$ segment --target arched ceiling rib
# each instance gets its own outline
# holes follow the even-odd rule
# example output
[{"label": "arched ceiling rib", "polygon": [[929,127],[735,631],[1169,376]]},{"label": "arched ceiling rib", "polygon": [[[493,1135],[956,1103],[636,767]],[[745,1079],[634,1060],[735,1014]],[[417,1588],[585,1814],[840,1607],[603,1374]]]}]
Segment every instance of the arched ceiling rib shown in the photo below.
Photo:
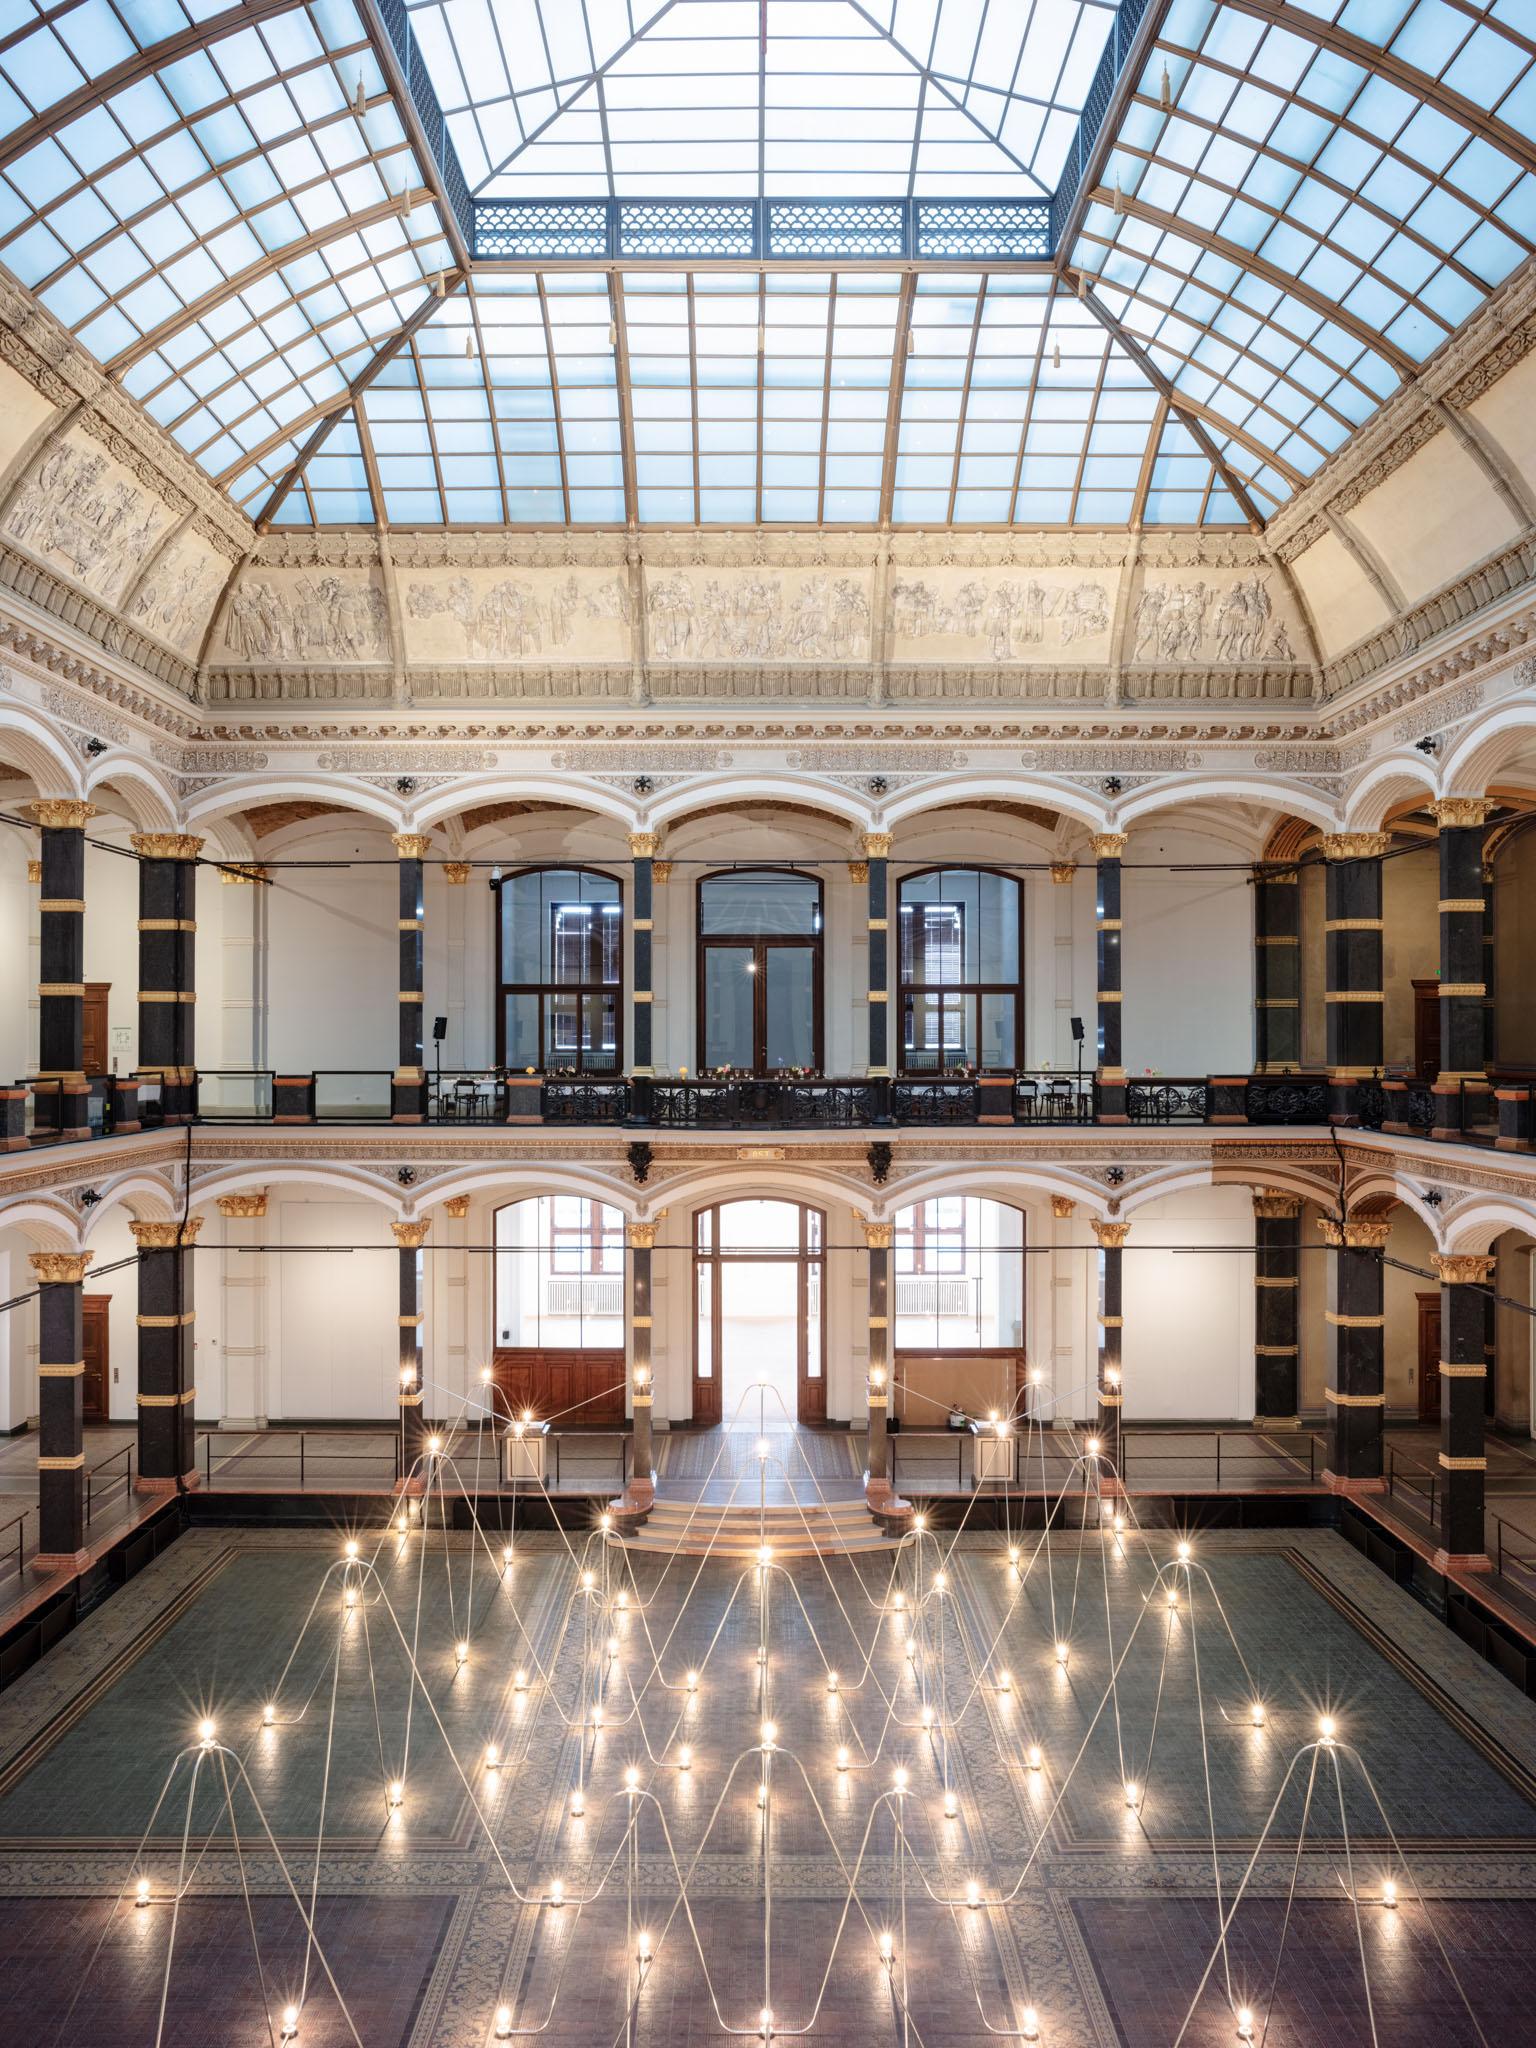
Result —
[{"label": "arched ceiling rib", "polygon": [[[194,0],[21,0],[0,52],[0,258],[207,473],[262,522],[787,524],[1026,525],[1263,522],[1295,493],[1536,249],[1536,26],[1505,0],[998,0],[394,0],[256,0],[193,19]],[[470,197],[776,194],[1038,196],[1060,183],[1054,263],[977,264],[642,263],[478,264],[457,293]]]}]

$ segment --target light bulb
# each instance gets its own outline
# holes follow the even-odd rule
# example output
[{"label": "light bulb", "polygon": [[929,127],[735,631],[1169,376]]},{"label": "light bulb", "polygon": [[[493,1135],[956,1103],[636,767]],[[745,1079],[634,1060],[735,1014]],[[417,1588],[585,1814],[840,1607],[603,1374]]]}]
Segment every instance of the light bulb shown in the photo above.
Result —
[{"label": "light bulb", "polygon": [[934,1709],[926,1704],[921,1711],[921,1724],[925,1730],[931,1730],[934,1724]]},{"label": "light bulb", "polygon": [[758,1560],[760,1564],[766,1566],[772,1562],[773,1554],[771,1545],[763,1544],[758,1551]]},{"label": "light bulb", "polygon": [[135,1891],[135,1903],[138,1908],[146,1907],[150,1903],[151,1893],[151,1883],[147,1877],[140,1877],[137,1881]]},{"label": "light bulb", "polygon": [[1069,1645],[1064,1641],[1058,1641],[1055,1646],[1055,1654],[1058,1665],[1064,1667],[1068,1664],[1069,1652]]},{"label": "light bulb", "polygon": [[595,1573],[590,1569],[584,1569],[581,1574],[581,1585],[583,1590],[591,1591],[596,1583]]},{"label": "light bulb", "polygon": [[762,2038],[767,2040],[772,2038],[774,2021],[774,2016],[771,2008],[766,2007],[761,2009],[759,2016],[759,2024]]},{"label": "light bulb", "polygon": [[431,1454],[436,1455],[440,1453],[442,1446],[442,1440],[440,1436],[434,1435],[428,1439],[428,1449]]},{"label": "light bulb", "polygon": [[618,1636],[609,1636],[606,1643],[606,1653],[610,1659],[615,1658],[620,1654],[621,1645]]},{"label": "light bulb", "polygon": [[601,1705],[594,1705],[591,1714],[591,1723],[594,1728],[601,1727],[603,1722],[603,1710]]},{"label": "light bulb", "polygon": [[495,1772],[500,1768],[500,1756],[498,1746],[493,1743],[487,1745],[484,1758],[485,1767],[488,1771]]},{"label": "light bulb", "polygon": [[1039,2038],[1039,2021],[1036,2009],[1031,2006],[1026,2006],[1021,2016],[1021,2032],[1024,2039],[1032,2041]]},{"label": "light bulb", "polygon": [[469,1642],[461,1640],[456,1644],[455,1655],[457,1664],[462,1665],[467,1662],[470,1652]]},{"label": "light bulb", "polygon": [[347,1559],[355,1559],[358,1555],[358,1545],[356,1539],[348,1539],[344,1547],[344,1554]]},{"label": "light bulb", "polygon": [[758,1786],[757,1801],[759,1807],[764,1807],[768,1804],[769,1790],[767,1781],[760,1781]]},{"label": "light bulb", "polygon": [[892,1783],[896,1793],[901,1794],[906,1790],[909,1782],[909,1774],[906,1768],[898,1766],[893,1772]]},{"label": "light bulb", "polygon": [[1010,1546],[1008,1553],[1008,1560],[1011,1567],[1016,1570],[1020,1559],[1020,1552],[1017,1546]]},{"label": "light bulb", "polygon": [[551,1881],[548,1902],[552,1908],[561,1908],[564,1903],[564,1889],[562,1880],[556,1878]]},{"label": "light bulb", "polygon": [[1334,1718],[1330,1715],[1324,1715],[1320,1720],[1318,1725],[1320,1738],[1324,1744],[1331,1744],[1334,1739],[1336,1726]]},{"label": "light bulb", "polygon": [[629,1596],[626,1589],[620,1589],[615,1596],[615,1605],[621,1611],[627,1610],[629,1602]]},{"label": "light bulb", "polygon": [[1124,1798],[1127,1808],[1134,1810],[1139,1803],[1140,1789],[1136,1781],[1126,1781],[1124,1787]]},{"label": "light bulb", "polygon": [[275,1724],[276,1710],[275,1704],[269,1702],[264,1706],[262,1718],[264,1726],[270,1728]]},{"label": "light bulb", "polygon": [[1250,1711],[1251,1724],[1255,1727],[1261,1727],[1265,1725],[1266,1711],[1262,1702],[1256,1700],[1252,1704]]},{"label": "light bulb", "polygon": [[480,1382],[487,1385],[491,1383],[493,1376],[493,1371],[491,1367],[487,1365],[480,1368],[479,1375]]},{"label": "light bulb", "polygon": [[569,1810],[572,1817],[579,1818],[584,1814],[584,1794],[580,1787],[573,1789],[570,1801]]},{"label": "light bulb", "polygon": [[1178,1593],[1176,1587],[1168,1586],[1166,1594],[1166,1603],[1169,1610],[1177,1609],[1179,1602]]},{"label": "light bulb", "polygon": [[198,1724],[198,1735],[203,1748],[212,1748],[216,1738],[216,1727],[214,1721],[205,1718]]},{"label": "light bulb", "polygon": [[397,1532],[402,1538],[408,1534],[409,1525],[406,1516],[402,1514],[397,1520],[395,1525]]},{"label": "light bulb", "polygon": [[958,1801],[956,1792],[951,1788],[945,1791],[943,1803],[943,1811],[945,1818],[952,1819],[956,1817],[958,1810]]},{"label": "light bulb", "polygon": [[933,1582],[935,1591],[941,1594],[946,1591],[949,1583],[947,1575],[944,1571],[939,1571],[935,1576]]},{"label": "light bulb", "polygon": [[765,1646],[760,1645],[756,1653],[755,1662],[759,1667],[766,1666],[768,1659],[768,1653]]},{"label": "light bulb", "polygon": [[1394,1879],[1388,1878],[1383,1880],[1382,1889],[1382,1905],[1389,1909],[1395,1909],[1397,1905],[1397,1888]]},{"label": "light bulb", "polygon": [[1028,1749],[1026,1761],[1029,1769],[1033,1772],[1037,1772],[1041,1770],[1043,1763],[1043,1752],[1039,1744],[1031,1744]]},{"label": "light bulb", "polygon": [[627,1791],[633,1793],[637,1790],[639,1782],[639,1775],[637,1767],[631,1766],[626,1768],[624,1775],[624,1783]]},{"label": "light bulb", "polygon": [[849,1768],[851,1759],[849,1749],[845,1746],[840,1746],[836,1753],[836,1767],[839,1773],[846,1773]]},{"label": "light bulb", "polygon": [[889,1967],[894,1958],[894,1937],[890,1931],[882,1931],[878,1938],[879,1953],[884,1964]]},{"label": "light bulb", "polygon": [[972,1909],[978,1909],[981,1903],[979,1882],[975,1878],[967,1880],[966,1886],[966,1902],[968,1907]]},{"label": "light bulb", "polygon": [[1012,1691],[1012,1679],[1011,1672],[1005,1669],[998,1674],[997,1681],[997,1689],[1006,1695]]},{"label": "light bulb", "polygon": [[357,1602],[357,1588],[349,1586],[345,1589],[344,1604],[347,1610],[355,1609]]},{"label": "light bulb", "polygon": [[1181,1541],[1177,1547],[1177,1555],[1180,1562],[1187,1562],[1191,1555],[1191,1545],[1186,1541]]},{"label": "light bulb", "polygon": [[686,1689],[691,1693],[696,1692],[698,1684],[698,1675],[696,1671],[690,1669],[685,1676]]},{"label": "light bulb", "polygon": [[648,1964],[651,1959],[652,1951],[652,1938],[648,1931],[642,1930],[637,1937],[636,1949],[637,1959],[642,1966]]},{"label": "light bulb", "polygon": [[524,1693],[527,1688],[527,1679],[525,1671],[520,1668],[514,1673],[513,1683],[515,1692]]},{"label": "light bulb", "polygon": [[513,1550],[511,1545],[504,1545],[502,1551],[502,1560],[504,1567],[510,1567],[513,1562]]},{"label": "light bulb", "polygon": [[1117,1512],[1113,1518],[1113,1526],[1114,1530],[1117,1535],[1123,1533],[1125,1526],[1125,1519],[1123,1514]]},{"label": "light bulb", "polygon": [[904,1647],[905,1656],[909,1662],[915,1660],[917,1653],[917,1644],[915,1636],[907,1638]]},{"label": "light bulb", "polygon": [[1101,1441],[1096,1435],[1086,1439],[1086,1449],[1089,1455],[1095,1457],[1100,1453]]},{"label": "light bulb", "polygon": [[898,1589],[893,1596],[893,1605],[898,1612],[904,1610],[906,1603],[906,1596],[903,1590]]},{"label": "light bulb", "polygon": [[1236,2030],[1238,2039],[1248,2041],[1253,2038],[1254,2024],[1253,2014],[1250,2008],[1244,2007],[1238,2011]]},{"label": "light bulb", "polygon": [[404,1788],[402,1781],[397,1779],[390,1781],[387,1790],[387,1796],[388,1804],[391,1809],[397,1809],[402,1805]]},{"label": "light bulb", "polygon": [[283,2009],[281,2021],[281,2039],[292,2040],[298,2035],[299,2012],[297,2006],[289,2005]]},{"label": "light bulb", "polygon": [[612,1522],[611,1514],[605,1511],[600,1517],[599,1526],[602,1533],[607,1534],[611,1530]]},{"label": "light bulb", "polygon": [[761,1723],[760,1734],[761,1743],[764,1748],[772,1748],[775,1744],[777,1732],[776,1724],[770,1720],[766,1720]]},{"label": "light bulb", "polygon": [[923,1533],[927,1525],[927,1518],[925,1513],[919,1511],[913,1518],[913,1529],[918,1533]]},{"label": "light bulb", "polygon": [[755,1444],[755,1455],[760,1460],[766,1460],[770,1453],[770,1447],[766,1438],[759,1438]]},{"label": "light bulb", "polygon": [[512,2030],[512,2015],[510,2007],[502,2006],[497,2008],[495,2016],[495,2038],[499,2040],[510,2039]]},{"label": "light bulb", "polygon": [[683,1771],[687,1771],[691,1768],[692,1760],[692,1751],[689,1746],[684,1745],[678,1750],[677,1761],[678,1768]]},{"label": "light bulb", "polygon": [[826,1679],[826,1688],[829,1694],[837,1694],[839,1687],[839,1677],[837,1671],[828,1671]]}]

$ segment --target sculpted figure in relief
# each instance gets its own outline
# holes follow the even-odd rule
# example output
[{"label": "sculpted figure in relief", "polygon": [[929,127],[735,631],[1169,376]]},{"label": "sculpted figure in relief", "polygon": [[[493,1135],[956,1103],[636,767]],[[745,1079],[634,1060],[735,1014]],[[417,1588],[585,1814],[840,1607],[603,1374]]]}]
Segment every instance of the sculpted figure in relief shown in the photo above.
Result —
[{"label": "sculpted figure in relief", "polygon": [[163,506],[122,478],[112,482],[106,456],[62,443],[52,449],[35,475],[18,494],[7,521],[8,533],[36,553],[59,560],[77,580],[109,597],[119,592],[163,521]]},{"label": "sculpted figure in relief", "polygon": [[612,578],[593,593],[584,595],[574,575],[552,583],[543,593],[531,583],[509,578],[498,581],[477,598],[475,586],[468,577],[459,575],[445,586],[423,582],[410,584],[405,606],[412,619],[447,617],[458,623],[467,656],[491,660],[523,659],[569,645],[577,620],[615,619],[628,623],[630,611],[628,588],[622,578]]},{"label": "sculpted figure in relief", "polygon": [[1085,580],[1064,588],[1049,588],[1033,577],[1026,584],[1005,577],[993,584],[973,580],[966,583],[948,600],[926,580],[895,580],[892,587],[893,624],[897,637],[912,640],[948,636],[979,642],[985,640],[992,660],[1001,664],[1017,657],[1021,649],[1042,646],[1050,638],[1063,647],[1109,633],[1110,607],[1104,584]]},{"label": "sculpted figure in relief", "polygon": [[194,552],[179,540],[167,551],[132,599],[130,616],[161,639],[178,648],[190,647],[205,627],[221,578],[220,567],[205,553],[198,551],[190,566],[187,557]]},{"label": "sculpted figure in relief", "polygon": [[779,579],[748,575],[727,582],[712,578],[699,593],[686,575],[652,581],[646,594],[650,658],[659,663],[716,659],[746,661],[785,659],[805,661],[850,661],[868,656],[870,622],[869,605],[864,585],[854,579],[818,574],[804,579],[789,599]]},{"label": "sculpted figure in relief", "polygon": [[289,592],[263,580],[240,584],[225,615],[224,636],[226,647],[244,663],[257,664],[279,661],[356,661],[383,656],[388,638],[387,604],[382,589],[370,581],[328,576],[296,576]]},{"label": "sculpted figure in relief", "polygon": [[[1211,660],[1232,665],[1295,659],[1284,621],[1276,621],[1268,577],[1257,572],[1222,587],[1209,585],[1203,579],[1192,584],[1147,583],[1135,606],[1133,660],[1166,665]],[[1209,651],[1205,645],[1208,627],[1214,644]]]}]

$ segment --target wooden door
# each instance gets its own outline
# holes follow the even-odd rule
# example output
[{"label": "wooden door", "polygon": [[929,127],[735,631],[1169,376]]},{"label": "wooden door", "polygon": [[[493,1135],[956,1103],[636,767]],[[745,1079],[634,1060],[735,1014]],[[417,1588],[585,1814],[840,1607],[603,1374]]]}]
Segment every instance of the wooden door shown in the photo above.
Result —
[{"label": "wooden door", "polygon": [[82,1414],[86,1422],[100,1422],[108,1419],[109,1401],[109,1315],[111,1296],[106,1294],[84,1294],[82,1300],[83,1349]]},{"label": "wooden door", "polygon": [[111,983],[88,982],[84,984],[83,1005],[83,1070],[87,1075],[104,1074],[110,1071],[108,1019],[108,999]]},{"label": "wooden door", "polygon": [[1441,1299],[1438,1291],[1418,1293],[1418,1410],[1420,1423],[1438,1425],[1441,1414],[1440,1358],[1441,1346]]},{"label": "wooden door", "polygon": [[[694,1355],[692,1421],[698,1427],[717,1427],[722,1419],[721,1352],[722,1325],[719,1261],[709,1257],[695,1257]],[[714,1211],[701,1212],[713,1223]]]},{"label": "wooden door", "polygon": [[1416,979],[1412,981],[1414,1004],[1414,1074],[1417,1079],[1432,1082],[1438,1077],[1441,1061],[1439,987],[1438,978]]}]

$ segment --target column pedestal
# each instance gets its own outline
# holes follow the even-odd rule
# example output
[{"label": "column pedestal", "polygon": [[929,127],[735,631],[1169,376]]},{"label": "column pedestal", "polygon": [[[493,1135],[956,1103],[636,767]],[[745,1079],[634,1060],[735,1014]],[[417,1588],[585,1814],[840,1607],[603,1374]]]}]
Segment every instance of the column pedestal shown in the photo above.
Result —
[{"label": "column pedestal", "polygon": [[130,1230],[138,1247],[138,1474],[135,1492],[168,1496],[197,1486],[193,1368],[194,1317],[191,1250],[204,1221],[197,1216],[184,1222],[130,1222]]},{"label": "column pedestal", "polygon": [[1390,1223],[1376,1219],[1338,1221],[1321,1217],[1318,1227],[1337,1255],[1330,1261],[1329,1300],[1326,1317],[1330,1338],[1326,1400],[1328,1407],[1328,1450],[1324,1481],[1334,1492],[1363,1494],[1384,1492],[1384,1269],[1381,1255],[1390,1233]]},{"label": "column pedestal", "polygon": [[1441,1429],[1437,1524],[1441,1546],[1434,1558],[1436,1569],[1492,1570],[1486,1546],[1485,1496],[1486,1460],[1484,1396],[1488,1367],[1486,1340],[1488,1293],[1498,1263],[1494,1255],[1434,1255],[1431,1259],[1441,1283]]},{"label": "column pedestal", "polygon": [[38,1461],[39,1549],[32,1563],[44,1570],[76,1570],[88,1562],[84,1502],[82,1281],[93,1253],[29,1253],[29,1262],[39,1284],[39,1454]]},{"label": "column pedestal", "polygon": [[1121,861],[1127,842],[1127,834],[1097,834],[1092,841],[1096,862],[1097,1067],[1098,1107],[1096,1122],[1107,1125],[1122,1125],[1128,1122],[1126,1075],[1123,1064],[1122,935]]}]

